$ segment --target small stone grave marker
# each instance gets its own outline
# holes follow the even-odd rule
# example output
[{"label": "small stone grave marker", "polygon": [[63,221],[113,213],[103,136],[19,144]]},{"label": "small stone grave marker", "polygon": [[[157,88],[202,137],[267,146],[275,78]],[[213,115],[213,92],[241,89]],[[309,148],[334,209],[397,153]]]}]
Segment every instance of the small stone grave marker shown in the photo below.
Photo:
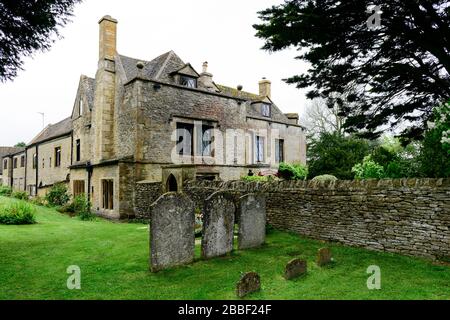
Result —
[{"label": "small stone grave marker", "polygon": [[245,274],[244,274],[238,282],[236,286],[236,293],[239,298],[243,298],[248,295],[255,292],[259,291],[261,288],[261,283],[259,274],[255,272],[249,272]]},{"label": "small stone grave marker", "polygon": [[307,273],[307,262],[304,260],[299,259],[296,259],[292,260],[286,265],[285,270],[284,276],[286,280],[291,280],[304,275]]},{"label": "small stone grave marker", "polygon": [[332,257],[331,250],[328,248],[322,248],[320,249],[319,249],[317,257],[317,265],[320,266],[324,266],[330,264],[332,261]]}]

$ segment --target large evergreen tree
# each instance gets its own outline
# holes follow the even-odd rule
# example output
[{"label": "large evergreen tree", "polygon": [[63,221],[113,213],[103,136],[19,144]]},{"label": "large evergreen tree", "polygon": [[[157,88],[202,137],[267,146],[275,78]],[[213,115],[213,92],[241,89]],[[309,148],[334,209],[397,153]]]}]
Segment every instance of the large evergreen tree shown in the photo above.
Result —
[{"label": "large evergreen tree", "polygon": [[[257,36],[265,40],[264,49],[272,51],[282,50],[292,46],[298,48],[300,53],[297,58],[309,62],[311,67],[307,73],[293,76],[285,80],[302,88],[311,88],[308,94],[309,98],[321,97],[337,101],[329,101],[330,106],[338,103],[341,107],[341,113],[347,117],[345,126],[349,132],[357,132],[363,136],[373,138],[380,136],[386,128],[401,128],[403,137],[417,138],[421,136],[432,113],[432,108],[445,101],[450,95],[450,3],[446,0],[348,0],[344,1],[328,0],[287,0],[284,4],[267,9],[259,13],[262,22],[256,26]],[[374,12],[367,9],[373,5],[379,6],[380,11]],[[380,17],[378,27],[374,22]],[[348,101],[341,101],[344,94]]]},{"label": "large evergreen tree", "polygon": [[49,49],[54,40],[55,36],[59,36],[58,28],[66,24],[71,15],[74,5],[82,0],[0,0],[0,81],[12,80],[23,65],[23,57],[30,55],[36,51]]}]

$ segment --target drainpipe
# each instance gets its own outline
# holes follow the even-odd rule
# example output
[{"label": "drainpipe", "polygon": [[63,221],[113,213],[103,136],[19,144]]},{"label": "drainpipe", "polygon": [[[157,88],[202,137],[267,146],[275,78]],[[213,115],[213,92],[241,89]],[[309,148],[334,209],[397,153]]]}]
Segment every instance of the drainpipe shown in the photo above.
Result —
[{"label": "drainpipe", "polygon": [[9,169],[11,174],[10,175],[10,186],[12,190],[13,188],[13,184],[14,178],[13,180],[14,170],[14,156],[10,156],[10,169]]},{"label": "drainpipe", "polygon": [[71,151],[70,156],[71,160],[70,164],[71,162],[71,167],[73,164],[73,144],[74,146],[73,141],[73,132],[72,130],[71,137]]},{"label": "drainpipe", "polygon": [[86,169],[88,176],[88,191],[87,193],[89,203],[91,200],[91,180],[93,169],[93,167],[90,161],[88,161],[86,165]]},{"label": "drainpipe", "polygon": [[24,186],[24,190],[26,193],[27,189],[27,167],[28,161],[27,163],[28,156],[27,158],[28,153],[28,149],[26,147],[25,149],[25,169]]},{"label": "drainpipe", "polygon": [[[38,187],[39,173],[38,175],[39,169],[39,153],[38,144],[36,144],[36,176],[35,192],[35,196],[39,195],[38,194]],[[34,162],[34,159],[33,160]]]}]

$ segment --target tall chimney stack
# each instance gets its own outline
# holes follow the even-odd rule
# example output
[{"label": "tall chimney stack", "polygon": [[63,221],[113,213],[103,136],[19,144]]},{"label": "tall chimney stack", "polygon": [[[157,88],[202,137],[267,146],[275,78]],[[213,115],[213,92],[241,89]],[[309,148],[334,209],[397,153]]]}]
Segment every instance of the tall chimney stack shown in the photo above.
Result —
[{"label": "tall chimney stack", "polygon": [[95,132],[94,155],[94,164],[114,158],[115,152],[114,112],[116,80],[115,67],[117,31],[117,21],[109,16],[104,16],[99,22],[100,37],[99,38],[99,61],[96,76],[96,87],[94,101],[94,128]]},{"label": "tall chimney stack", "polygon": [[199,87],[205,89],[209,91],[215,91],[216,87],[214,84],[213,80],[213,76],[212,74],[208,72],[208,62],[204,62],[202,66],[202,72],[198,80]]},{"label": "tall chimney stack", "polygon": [[270,81],[265,78],[263,78],[259,83],[259,95],[263,97],[268,97],[270,100],[271,96],[271,81]]},{"label": "tall chimney stack", "polygon": [[102,60],[104,59],[113,60],[116,54],[117,32],[117,25],[118,21],[110,16],[108,15],[102,18],[99,22],[100,27],[99,48],[99,59]]}]

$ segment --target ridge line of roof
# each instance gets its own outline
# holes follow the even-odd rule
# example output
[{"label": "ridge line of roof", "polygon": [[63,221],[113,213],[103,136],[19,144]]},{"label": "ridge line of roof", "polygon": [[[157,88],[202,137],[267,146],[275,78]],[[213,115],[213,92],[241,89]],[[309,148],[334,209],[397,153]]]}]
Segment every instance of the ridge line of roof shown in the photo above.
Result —
[{"label": "ridge line of roof", "polygon": [[162,72],[165,68],[170,60],[174,54],[174,52],[172,49],[168,54],[166,58],[158,71],[155,76],[155,79],[159,79],[160,75],[161,77]]}]

